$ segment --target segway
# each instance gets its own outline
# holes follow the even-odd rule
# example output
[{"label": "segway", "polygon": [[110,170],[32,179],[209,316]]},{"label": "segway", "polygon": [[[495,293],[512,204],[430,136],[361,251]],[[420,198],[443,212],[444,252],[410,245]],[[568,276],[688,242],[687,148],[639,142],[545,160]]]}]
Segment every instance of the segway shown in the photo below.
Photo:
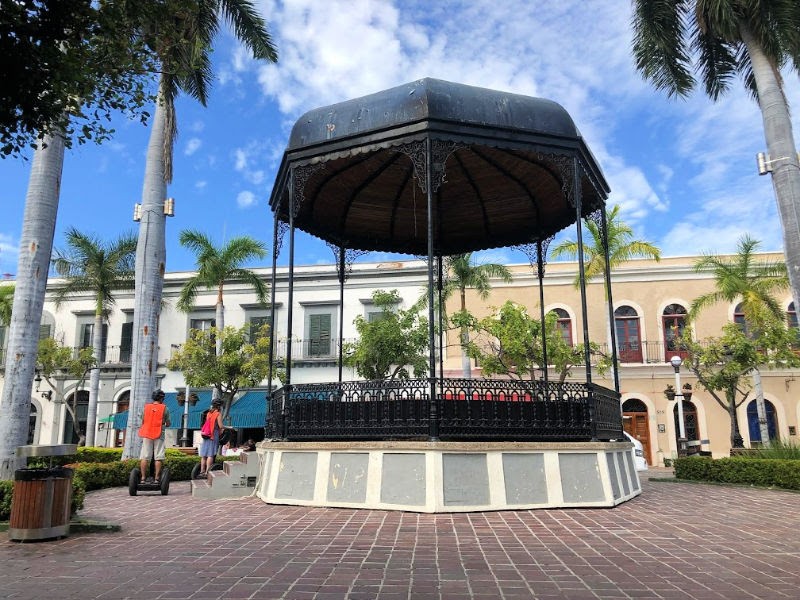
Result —
[{"label": "segway", "polygon": [[160,474],[160,480],[156,481],[154,477],[155,461],[151,459],[148,476],[143,482],[141,476],[141,471],[139,467],[134,467],[130,473],[129,480],[129,492],[130,496],[135,496],[140,492],[159,492],[164,496],[168,495],[170,482],[170,475],[169,468],[163,465]]}]

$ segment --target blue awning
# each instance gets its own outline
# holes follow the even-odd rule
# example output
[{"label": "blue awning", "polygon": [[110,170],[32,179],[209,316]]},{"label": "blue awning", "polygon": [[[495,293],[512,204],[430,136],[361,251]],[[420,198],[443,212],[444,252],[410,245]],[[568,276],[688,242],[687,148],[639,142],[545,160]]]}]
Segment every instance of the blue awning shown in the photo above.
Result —
[{"label": "blue awning", "polygon": [[[266,395],[267,389],[253,390],[247,392],[232,404],[229,415],[224,424],[237,428],[255,428],[264,426],[267,408]],[[201,414],[210,407],[212,395],[210,390],[197,391],[198,401],[194,406],[189,405],[188,414],[188,429],[199,429],[201,425]],[[183,417],[185,406],[178,405],[176,392],[165,393],[164,402],[170,413],[171,423],[168,429],[181,429],[183,425]],[[126,429],[128,419],[128,410],[114,414],[113,429]]]}]

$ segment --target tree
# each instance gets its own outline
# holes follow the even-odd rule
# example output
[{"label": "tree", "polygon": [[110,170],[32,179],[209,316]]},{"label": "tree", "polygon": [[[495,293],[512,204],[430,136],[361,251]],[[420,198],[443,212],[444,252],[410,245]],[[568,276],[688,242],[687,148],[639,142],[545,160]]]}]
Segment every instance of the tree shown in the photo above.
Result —
[{"label": "tree", "polygon": [[358,375],[368,380],[384,380],[409,379],[413,371],[414,377],[424,377],[428,371],[428,320],[420,316],[415,306],[408,310],[397,309],[400,298],[396,290],[389,292],[377,289],[372,296],[373,304],[381,310],[379,317],[370,321],[359,315],[354,321],[359,336],[358,341],[345,344],[343,351],[345,365],[355,368]]},{"label": "tree", "polygon": [[[474,264],[472,252],[445,257],[444,261],[445,278],[442,291],[442,305],[457,291],[460,295],[460,313],[466,313],[466,290],[470,288],[475,289],[480,299],[484,301],[488,299],[491,288],[491,278],[497,278],[506,283],[512,282],[512,274],[506,266],[496,263]],[[469,344],[469,330],[462,327],[460,331],[460,342],[462,353],[462,369],[464,378],[471,378],[471,363],[466,351]],[[427,306],[427,291],[420,298],[417,305],[421,308]],[[443,306],[438,308],[443,311]]]},{"label": "tree", "polygon": [[[660,262],[660,249],[651,243],[643,240],[634,239],[633,230],[619,216],[620,206],[616,205],[608,212],[606,223],[608,245],[609,267],[612,271],[618,266],[635,258],[650,258]],[[604,275],[606,266],[603,238],[601,229],[594,221],[586,220],[585,224],[590,236],[589,242],[584,238],[583,252],[584,258],[584,272],[586,281]],[[551,256],[556,259],[561,258],[574,259],[578,257],[579,247],[577,241],[571,240],[566,240],[552,249]],[[573,282],[576,288],[580,288],[580,273]]]},{"label": "tree", "polygon": [[[142,197],[142,217],[140,222],[136,261],[132,370],[131,414],[139,414],[152,393],[157,360],[158,324],[166,259],[164,204],[168,185],[172,179],[172,152],[177,133],[174,101],[181,90],[205,105],[211,78],[210,54],[213,40],[223,19],[231,25],[237,38],[251,51],[255,58],[276,61],[277,54],[265,24],[249,0],[170,0],[163,5],[164,12],[151,21],[150,47],[155,51],[161,64],[161,69],[155,113],[148,147]],[[138,424],[129,419],[123,458],[137,456],[140,442],[135,430]]]},{"label": "tree", "polygon": [[[65,347],[52,338],[46,338],[39,341],[36,363],[37,370],[42,377],[55,392],[55,403],[64,403],[72,418],[73,428],[75,433],[79,439],[79,444],[84,445],[86,439],[85,432],[81,431],[77,411],[78,395],[77,391],[85,380],[87,373],[95,367],[96,361],[91,348],[83,348],[75,355],[70,347]],[[64,402],[63,388],[56,381],[57,376],[68,376],[78,380],[75,393],[73,393],[71,402]],[[87,419],[87,430],[90,424]]]},{"label": "tree", "polygon": [[15,286],[13,285],[4,285],[0,287],[0,326],[7,326],[10,324],[11,320],[13,305],[13,301]]},{"label": "tree", "polygon": [[5,362],[5,381],[0,402],[0,479],[10,480],[21,463],[16,456],[16,448],[26,443],[31,400],[30,396],[34,374],[40,326],[53,240],[63,159],[63,136],[45,136],[46,146],[39,149],[34,156],[24,210],[16,284]]},{"label": "tree", "polygon": [[[247,236],[233,238],[221,248],[216,248],[206,235],[196,231],[184,230],[180,236],[180,243],[196,253],[198,273],[190,278],[182,288],[177,307],[186,312],[191,311],[199,288],[216,289],[217,293],[216,310],[216,326],[220,329],[224,329],[224,304],[223,299],[225,282],[232,280],[242,280],[255,290],[258,301],[265,305],[269,298],[268,286],[252,271],[241,266],[254,258],[265,258],[267,251],[263,243]],[[217,342],[217,353],[221,352],[220,342]]]},{"label": "tree", "polygon": [[[788,289],[789,284],[785,263],[758,258],[754,255],[760,243],[746,235],[738,241],[736,256],[724,257],[707,253],[695,262],[695,272],[711,272],[715,282],[716,290],[699,296],[693,301],[688,315],[693,321],[700,312],[719,302],[732,303],[740,298],[745,318],[744,333],[751,337],[758,337],[761,331],[773,327],[773,322],[781,323],[784,319],[784,312],[772,294]],[[756,391],[756,399],[763,444],[767,444],[769,440],[761,379],[758,365],[753,365],[752,370]]]},{"label": "tree", "polygon": [[694,321],[700,312],[719,302],[732,303],[740,298],[746,322],[754,326],[762,321],[765,317],[770,316],[780,321],[784,319],[783,310],[775,299],[774,294],[788,289],[789,285],[786,267],[783,262],[759,258],[756,255],[760,242],[745,235],[737,242],[737,253],[731,258],[707,253],[695,262],[694,269],[697,273],[710,272],[714,279],[716,290],[699,296],[692,302],[688,316]]},{"label": "tree", "polygon": [[[214,327],[207,330],[192,330],[189,338],[183,346],[175,352],[167,364],[168,368],[182,371],[186,383],[193,388],[212,386],[223,401],[223,418],[227,417],[234,395],[243,387],[252,387],[258,385],[269,375],[270,334],[269,325],[263,325],[255,340],[249,341],[249,328],[245,326],[241,328],[228,327],[221,329]],[[215,341],[222,344],[222,353],[218,354],[215,347]]]},{"label": "tree", "polygon": [[749,397],[751,386],[744,377],[755,368],[766,365],[770,368],[793,367],[800,365],[800,359],[791,348],[798,343],[797,330],[788,330],[782,321],[767,318],[755,336],[733,323],[724,326],[722,337],[714,337],[698,342],[692,340],[688,327],[681,342],[688,352],[688,365],[700,384],[729,415],[731,427],[730,436],[731,448],[744,447],[738,424],[737,410]]},{"label": "tree", "polygon": [[[80,144],[91,140],[98,142],[108,139],[113,132],[107,125],[111,115],[121,109],[129,110],[144,122],[148,115],[141,108],[149,99],[146,89],[152,62],[140,38],[134,35],[133,21],[153,2],[67,0],[0,0],[0,78],[3,82],[3,91],[0,95],[0,155],[20,155],[26,147],[36,145],[43,134],[64,133],[67,148],[76,139]],[[86,108],[82,110],[75,100]]]},{"label": "tree", "polygon": [[[476,336],[470,343],[467,350],[469,356],[478,360],[487,376],[498,374],[505,375],[520,382],[535,381],[537,369],[543,369],[542,325],[541,321],[531,317],[524,306],[508,301],[491,315],[479,320],[463,313],[457,318],[461,327],[468,327],[476,332]],[[570,374],[573,367],[583,363],[584,349],[583,344],[571,345],[565,341],[557,327],[557,315],[551,312],[545,318],[545,330],[548,362],[558,374],[558,382],[562,384]],[[600,356],[597,366],[598,371],[602,373],[608,369],[610,362],[608,358],[601,354],[596,344],[590,344],[590,354]]]},{"label": "tree", "polygon": [[[65,145],[68,141],[66,129],[57,123],[50,129],[42,132],[35,149],[24,210],[17,274],[17,282],[6,356],[5,383],[0,401],[0,479],[11,479],[20,461],[15,454],[15,448],[26,441],[39,328],[44,300],[58,206]],[[93,93],[108,94],[119,102],[118,107],[140,107],[145,98],[135,92],[128,95],[125,80],[118,82],[114,73],[123,74],[129,59],[110,50],[117,43],[124,53],[131,52],[136,55],[133,32],[134,25],[122,15],[111,16],[106,21],[114,27],[97,41],[92,38],[78,38],[89,43],[97,43],[98,47],[108,44],[109,50],[101,50],[94,65],[108,70],[111,79],[83,88],[83,94],[71,95],[73,102],[76,98],[85,99]],[[147,8],[159,2],[144,2],[138,3],[124,3],[125,7],[134,6]]]},{"label": "tree", "polygon": [[634,33],[633,50],[637,69],[659,89],[671,96],[687,96],[697,84],[693,71],[701,77],[705,93],[715,101],[729,90],[734,76],[740,76],[747,90],[757,99],[761,111],[775,194],[781,219],[786,262],[795,306],[800,306],[800,220],[797,215],[800,202],[800,169],[787,100],[780,71],[784,66],[800,73],[800,4],[795,0],[771,0],[767,2],[749,2],[742,0],[731,0],[664,2],[660,0],[636,0],[633,22]]},{"label": "tree", "polygon": [[99,239],[82,233],[71,227],[66,234],[67,249],[56,250],[53,266],[57,274],[66,280],[63,286],[56,289],[55,296],[56,306],[60,305],[67,297],[80,292],[90,292],[94,298],[95,308],[92,341],[93,354],[98,364],[91,369],[86,438],[86,446],[94,446],[95,440],[100,373],[99,363],[103,355],[103,327],[108,308],[115,303],[114,292],[121,289],[133,289],[133,272],[136,240],[132,234],[125,235],[110,243],[105,243]]}]

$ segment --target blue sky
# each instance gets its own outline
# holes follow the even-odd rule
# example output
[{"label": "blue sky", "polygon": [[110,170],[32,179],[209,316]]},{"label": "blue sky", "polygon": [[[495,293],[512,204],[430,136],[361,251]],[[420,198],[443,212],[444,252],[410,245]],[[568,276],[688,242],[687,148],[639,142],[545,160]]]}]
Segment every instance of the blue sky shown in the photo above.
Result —
[{"label": "blue sky", "polygon": [[[610,203],[622,205],[622,215],[640,237],[658,245],[666,256],[733,251],[738,238],[745,232],[762,241],[764,250],[782,249],[780,229],[770,178],[757,176],[755,153],[765,150],[760,112],[738,84],[727,97],[714,104],[699,92],[685,100],[670,100],[635,73],[631,55],[630,2],[601,0],[568,0],[532,3],[525,0],[325,0],[257,1],[269,25],[281,56],[278,65],[257,64],[225,33],[220,36],[214,56],[216,78],[207,109],[190,99],[180,99],[177,106],[179,134],[175,149],[175,177],[168,194],[176,199],[176,216],[167,222],[167,268],[171,271],[193,269],[195,260],[176,242],[181,229],[199,229],[218,241],[246,234],[271,243],[272,219],[267,202],[292,124],[307,110],[428,77],[547,98],[565,106],[586,139],[612,188]],[[115,138],[101,146],[85,145],[66,152],[55,246],[63,247],[63,234],[70,226],[109,239],[134,229],[133,204],[140,201],[149,129],[120,117]],[[0,203],[5,218],[0,223],[0,273],[15,273],[30,160],[0,159]],[[301,234],[295,260],[300,264],[331,263],[331,250],[318,241]],[[795,107],[794,130],[800,130],[800,82],[796,73],[784,73],[788,100]],[[525,256],[512,250],[498,250],[485,257],[504,262],[525,262]],[[382,260],[380,254],[369,254],[364,260]]]}]

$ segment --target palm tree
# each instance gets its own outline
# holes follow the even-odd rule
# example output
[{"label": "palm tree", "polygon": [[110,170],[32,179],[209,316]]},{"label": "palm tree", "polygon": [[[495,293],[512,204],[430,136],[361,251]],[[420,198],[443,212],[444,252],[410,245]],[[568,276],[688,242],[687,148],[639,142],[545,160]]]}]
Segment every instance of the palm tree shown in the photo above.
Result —
[{"label": "palm tree", "polygon": [[[650,258],[660,262],[660,249],[648,241],[633,239],[633,229],[619,218],[620,205],[615,205],[607,215],[606,227],[607,231],[609,263],[610,270],[634,258]],[[599,227],[594,221],[586,220],[585,225],[590,235],[590,239],[587,245],[585,238],[583,247],[585,279],[588,281],[604,274],[606,265],[602,232]],[[577,242],[573,240],[565,240],[553,249],[550,255],[554,258],[575,259],[578,255],[579,247]],[[580,288],[580,274],[577,274],[574,281],[575,288]]]},{"label": "palm tree", "polygon": [[784,319],[783,310],[775,299],[774,294],[788,289],[789,283],[786,266],[783,262],[755,258],[760,242],[745,235],[737,243],[737,253],[732,257],[725,257],[712,254],[705,254],[695,262],[694,268],[697,273],[710,272],[714,278],[716,290],[697,297],[692,303],[688,315],[693,321],[701,311],[719,302],[732,303],[740,298],[746,323],[756,325],[769,315],[780,321]]},{"label": "palm tree", "polygon": [[[231,25],[237,38],[250,49],[255,58],[276,61],[277,54],[265,24],[249,0],[200,0],[193,4],[172,0],[164,5],[165,15],[155,15],[152,26],[154,32],[152,44],[161,62],[162,70],[159,82],[156,107],[148,148],[142,198],[142,211],[136,257],[136,285],[133,334],[132,387],[130,398],[130,415],[139,415],[154,389],[158,341],[158,322],[166,261],[164,204],[167,196],[167,185],[171,182],[173,147],[177,133],[174,101],[181,90],[205,105],[211,78],[210,51],[222,19]],[[136,433],[138,418],[129,419],[123,458],[137,456],[140,441]]]},{"label": "palm tree", "polygon": [[45,135],[34,154],[25,205],[13,306],[9,329],[2,397],[0,401],[0,479],[9,480],[20,465],[15,449],[27,441],[32,386],[38,347],[39,334],[57,212],[64,153],[64,140],[60,134]]},{"label": "palm tree", "polygon": [[10,324],[11,320],[13,306],[14,290],[15,289],[14,285],[7,285],[3,286],[0,286],[0,326],[7,326]]},{"label": "palm tree", "polygon": [[697,71],[701,77],[706,94],[715,100],[727,91],[734,76],[739,75],[749,91],[759,102],[772,173],[772,180],[782,224],[784,248],[792,294],[796,306],[800,306],[800,218],[797,213],[800,202],[800,169],[789,110],[780,70],[791,63],[792,70],[800,72],[800,4],[795,0],[771,0],[767,2],[747,2],[743,0],[727,0],[668,2],[660,0],[635,0],[633,51],[637,69],[659,89],[664,90],[671,96],[687,96],[697,83],[692,71]]},{"label": "palm tree", "polygon": [[103,325],[108,308],[115,303],[114,292],[120,289],[129,289],[133,287],[134,262],[136,239],[132,234],[125,235],[107,245],[99,239],[82,233],[72,227],[66,234],[67,249],[57,250],[52,264],[57,274],[65,279],[65,284],[56,290],[55,299],[57,306],[70,296],[79,292],[90,292],[94,297],[95,308],[92,335],[93,354],[96,364],[91,370],[86,432],[86,446],[94,446],[95,438],[100,373],[103,351]]},{"label": "palm tree", "polygon": [[[512,281],[512,274],[506,266],[496,263],[474,264],[472,252],[445,257],[444,263],[445,279],[442,290],[442,305],[441,310],[451,296],[458,290],[460,298],[460,313],[466,313],[466,289],[471,288],[476,290],[480,299],[484,300],[488,299],[491,288],[491,278],[497,278],[506,283]],[[471,378],[471,362],[467,352],[469,344],[469,332],[467,326],[461,326],[460,338],[463,378]],[[428,295],[425,291],[417,302],[416,307],[421,308],[426,307],[428,303]]]},{"label": "palm tree", "polygon": [[[232,280],[242,280],[251,286],[255,291],[259,302],[265,305],[269,298],[269,291],[265,283],[252,271],[241,266],[254,258],[264,258],[268,253],[263,243],[247,236],[233,238],[221,248],[216,248],[206,235],[197,231],[185,230],[180,234],[180,243],[195,253],[198,270],[197,274],[188,280],[181,291],[177,306],[186,313],[192,310],[197,291],[201,288],[217,290],[216,313],[216,328],[220,331],[224,329],[224,306],[223,297],[225,282]],[[216,340],[217,354],[221,353],[221,337]]]},{"label": "palm tree", "polygon": [[[738,242],[736,255],[732,257],[724,257],[712,254],[706,254],[696,261],[694,268],[696,272],[710,272],[715,280],[716,290],[699,296],[692,302],[688,315],[691,320],[695,320],[701,311],[719,302],[732,303],[740,298],[745,321],[745,330],[749,327],[762,328],[766,321],[782,322],[784,318],[783,310],[772,294],[787,290],[790,284],[785,263],[765,259],[757,260],[755,254],[761,242],[744,235]],[[769,444],[769,437],[760,371],[755,366],[752,370],[756,395],[756,402],[760,426],[762,443]],[[738,429],[738,423],[735,419],[735,407],[731,406],[728,411],[732,414],[732,443],[736,446],[741,439]]]}]

